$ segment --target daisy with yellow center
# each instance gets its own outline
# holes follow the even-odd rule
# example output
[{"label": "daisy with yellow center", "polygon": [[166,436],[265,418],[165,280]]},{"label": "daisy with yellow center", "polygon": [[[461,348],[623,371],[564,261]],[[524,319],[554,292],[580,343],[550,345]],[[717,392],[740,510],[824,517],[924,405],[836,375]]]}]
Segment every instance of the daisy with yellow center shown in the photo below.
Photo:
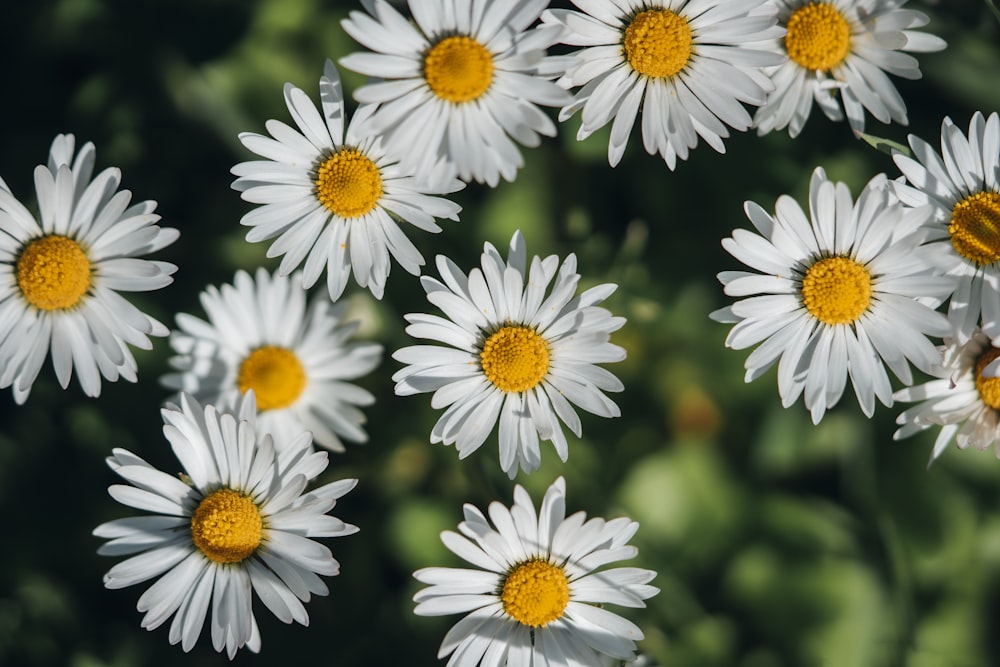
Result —
[{"label": "daisy with yellow center", "polygon": [[553,28],[531,29],[545,3],[467,0],[409,0],[407,4],[415,22],[411,22],[384,0],[377,0],[365,6],[372,14],[354,10],[342,24],[346,32],[372,52],[353,53],[339,61],[342,66],[380,80],[363,86],[354,93],[357,101],[378,105],[372,119],[377,128],[408,149],[403,166],[433,181],[436,162],[443,156],[445,173],[495,186],[501,178],[512,182],[524,161],[517,145],[536,147],[543,136],[555,136],[556,127],[538,105],[559,106],[569,101],[569,96],[552,82],[566,59],[546,57],[545,50],[556,41],[559,31]]},{"label": "daisy with yellow center", "polygon": [[977,111],[972,117],[967,135],[948,118],[943,120],[939,153],[928,143],[912,134],[908,138],[915,157],[896,154],[893,159],[905,177],[905,183],[893,182],[895,193],[909,206],[926,206],[932,210],[934,222],[930,239],[939,241],[936,261],[955,279],[955,285],[948,308],[948,317],[955,337],[961,344],[979,327],[989,338],[1000,339],[1000,213],[1000,115],[995,111],[987,118]]},{"label": "daisy with yellow center", "polygon": [[0,256],[0,275],[4,276],[0,290],[0,388],[12,387],[16,403],[24,403],[48,353],[61,386],[67,387],[74,370],[85,395],[98,396],[103,379],[136,381],[137,366],[128,346],[150,349],[149,336],[165,336],[168,329],[121,297],[117,292],[157,290],[171,283],[175,265],[141,258],[168,245],[178,237],[177,230],[157,227],[156,202],[146,201],[130,206],[131,193],[117,190],[121,172],[113,167],[93,176],[95,150],[92,143],[85,144],[77,154],[73,135],[60,135],[52,142],[47,165],[37,167],[34,173],[39,212],[36,219],[0,181]]},{"label": "daisy with yellow center", "polygon": [[752,44],[779,37],[774,8],[765,0],[719,0],[715,2],[656,0],[645,2],[621,2],[617,0],[572,0],[581,11],[550,9],[542,14],[543,24],[563,28],[562,43],[583,48],[573,53],[577,61],[558,82],[566,88],[581,87],[559,114],[561,122],[582,109],[582,122],[577,137],[580,141],[611,122],[608,160],[613,167],[620,161],[641,108],[641,132],[644,149],[650,154],[660,154],[670,169],[674,169],[678,160],[686,160],[701,138],[719,152],[725,152],[724,139],[729,136],[729,127],[743,132],[751,126],[751,116],[742,104],[762,105],[773,86],[760,72],[760,66],[781,64],[783,56],[756,49]]},{"label": "daisy with yellow center", "polygon": [[446,410],[432,430],[431,442],[455,445],[462,459],[481,446],[499,421],[500,465],[512,479],[520,468],[529,473],[540,466],[539,440],[551,440],[561,460],[567,460],[568,445],[560,420],[579,437],[581,422],[571,404],[605,417],[619,417],[620,409],[603,393],[621,391],[624,387],[614,375],[596,364],[623,360],[626,351],[609,342],[610,333],[622,327],[625,320],[596,305],[615,292],[615,284],[598,285],[576,296],[576,257],[570,254],[560,267],[558,257],[532,258],[529,272],[525,240],[519,231],[512,237],[506,262],[494,246],[486,243],[479,268],[474,268],[467,276],[450,260],[440,255],[436,262],[444,282],[425,276],[421,280],[429,300],[447,315],[406,314],[409,335],[445,344],[402,347],[392,357],[408,366],[393,375],[398,396],[432,392],[431,407]]},{"label": "daisy with yellow center", "polygon": [[900,427],[893,436],[898,440],[933,427],[939,427],[930,458],[931,463],[937,459],[953,441],[961,450],[970,447],[983,450],[993,447],[1000,458],[1000,376],[1000,347],[995,347],[982,331],[976,329],[963,344],[953,339],[941,346],[942,364],[931,374],[938,378],[923,384],[901,390],[893,396],[898,400],[918,403],[899,415],[896,422]]},{"label": "daisy with yellow center", "polygon": [[344,304],[332,304],[324,294],[308,303],[299,273],[286,278],[258,268],[255,277],[239,270],[232,285],[210,286],[200,296],[208,321],[181,312],[177,317],[178,329],[171,334],[170,343],[177,355],[169,361],[176,371],[163,377],[163,385],[219,406],[231,406],[252,389],[260,415],[255,422],[262,433],[271,433],[279,444],[290,441],[303,430],[311,431],[316,444],[336,452],[344,451],[343,441],[362,443],[368,439],[363,427],[366,420],[359,408],[375,402],[371,393],[347,381],[366,375],[381,362],[381,345],[350,340],[359,323],[344,321]]},{"label": "daisy with yellow center", "polygon": [[[152,631],[173,616],[168,637],[171,644],[180,643],[185,653],[194,648],[211,605],[212,644],[216,651],[225,649],[230,659],[244,646],[257,653],[261,646],[260,635],[251,605],[251,590],[281,622],[308,625],[308,615],[303,605],[313,595],[327,595],[328,589],[317,575],[338,575],[340,566],[327,548],[312,538],[345,536],[358,532],[356,527],[327,514],[357,483],[354,479],[340,480],[303,493],[305,485],[327,468],[327,453],[311,451],[309,433],[302,432],[276,448],[271,436],[255,434],[255,406],[252,391],[236,402],[232,414],[202,405],[186,394],[180,395],[180,405],[162,409],[165,435],[184,470],[180,477],[162,472],[131,452],[117,448],[107,460],[112,470],[128,483],[110,486],[110,495],[122,504],[155,514],[112,520],[97,527],[93,534],[109,540],[97,551],[101,555],[130,557],[110,569],[103,579],[106,587],[115,590],[159,577],[140,597],[136,608],[145,614],[141,626]],[[278,448],[293,455],[279,457]]]},{"label": "daisy with yellow center", "polygon": [[285,101],[298,129],[273,119],[265,123],[270,136],[242,132],[240,139],[249,150],[266,159],[235,164],[231,172],[238,177],[233,184],[245,200],[260,206],[244,216],[240,223],[251,228],[246,237],[251,243],[274,238],[267,257],[283,256],[278,272],[285,277],[303,263],[304,286],[311,287],[326,269],[327,287],[331,300],[339,299],[353,270],[355,281],[381,299],[390,269],[390,256],[411,274],[418,275],[425,259],[402,230],[406,223],[430,232],[441,232],[435,218],[458,219],[459,206],[437,195],[452,193],[465,186],[459,181],[440,176],[440,168],[431,164],[422,175],[431,175],[431,184],[417,182],[416,173],[398,162],[411,148],[385,138],[370,122],[372,108],[360,107],[345,128],[344,100],[338,73],[332,63],[327,60],[320,83],[322,103],[320,112],[304,92],[288,83],[284,88]]},{"label": "daisy with yellow center", "polygon": [[907,0],[773,0],[779,11],[779,23],[785,30],[785,35],[766,44],[774,52],[788,57],[784,63],[767,71],[775,86],[766,103],[754,115],[754,125],[760,134],[787,128],[793,138],[800,133],[810,114],[814,101],[830,120],[842,121],[845,113],[854,132],[864,131],[866,111],[883,123],[907,123],[906,106],[888,75],[917,80],[921,77],[918,60],[903,52],[930,52],[942,50],[947,45],[940,38],[914,29],[928,24],[928,17],[921,12],[901,7]]},{"label": "daisy with yellow center", "polygon": [[929,210],[907,208],[893,195],[884,174],[869,182],[855,203],[845,184],[829,181],[820,167],[811,178],[808,216],[790,196],[779,197],[773,216],[753,202],[746,202],[745,212],[759,234],[737,229],[722,247],[756,272],[728,271],[718,274],[728,296],[747,297],[711,314],[718,321],[734,324],[725,345],[739,350],[758,345],[746,360],[746,382],[754,380],[777,362],[779,392],[785,408],[802,396],[815,424],[840,400],[849,378],[865,416],[872,416],[876,397],[885,405],[892,405],[892,392],[886,366],[906,385],[913,382],[910,364],[927,373],[938,366],[939,354],[926,336],[945,337],[949,332],[947,318],[933,310],[953,288],[954,280],[937,272],[933,258],[937,244],[924,244],[929,232]]},{"label": "daisy with yellow center", "polygon": [[457,526],[461,534],[446,530],[441,536],[446,548],[479,569],[425,568],[414,573],[416,580],[429,585],[415,594],[415,614],[428,616],[466,614],[445,636],[437,657],[452,656],[448,664],[457,667],[476,667],[481,664],[562,665],[569,667],[592,667],[610,660],[635,660],[635,642],[644,638],[640,628],[604,607],[609,603],[641,608],[659,589],[647,584],[657,575],[654,571],[630,567],[599,570],[602,565],[635,557],[637,549],[627,544],[639,526],[628,518],[587,520],[582,512],[565,517],[565,481],[560,477],[547,490],[537,514],[529,494],[519,484],[514,487],[514,505],[509,508],[496,501],[489,506],[489,517],[471,504],[464,505],[464,521]]}]

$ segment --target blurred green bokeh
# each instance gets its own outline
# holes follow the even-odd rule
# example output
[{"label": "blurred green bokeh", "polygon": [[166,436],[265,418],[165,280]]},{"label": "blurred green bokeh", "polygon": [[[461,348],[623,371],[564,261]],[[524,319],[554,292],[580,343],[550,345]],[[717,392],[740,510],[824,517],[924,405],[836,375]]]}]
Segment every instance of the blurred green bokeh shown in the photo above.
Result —
[{"label": "blurred green bokeh", "polygon": [[[645,610],[624,610],[647,634],[640,648],[660,665],[706,667],[894,666],[963,667],[1000,664],[1000,635],[993,628],[1000,605],[1000,466],[992,453],[948,451],[932,469],[926,466],[934,434],[893,443],[895,409],[881,407],[869,422],[848,396],[815,427],[801,404],[782,410],[773,372],[750,385],[743,384],[744,353],[723,348],[726,329],[706,316],[726,303],[714,275],[737,267],[718,242],[734,228],[748,226],[740,207],[749,198],[769,209],[782,192],[802,198],[815,165],[858,190],[879,171],[897,176],[892,161],[815,112],[801,137],[736,135],[724,156],[703,145],[672,173],[635,138],[617,170],[606,165],[606,132],[578,144],[575,119],[539,148],[527,152],[518,180],[489,190],[476,184],[455,196],[465,211],[438,236],[410,234],[427,258],[446,253],[466,269],[477,263],[484,240],[502,246],[520,228],[533,254],[576,252],[586,285],[612,281],[620,287],[607,306],[630,321],[612,340],[628,349],[628,360],[611,368],[626,384],[617,421],[583,415],[583,439],[573,439],[566,465],[545,445],[541,471],[518,479],[537,499],[557,475],[567,477],[569,508],[607,517],[626,514],[639,521],[637,566],[657,569],[660,592]],[[181,229],[181,240],[158,256],[180,266],[173,286],[135,299],[167,325],[178,311],[201,313],[196,296],[206,285],[228,282],[237,268],[275,267],[262,245],[245,244],[239,219],[249,208],[230,187],[229,167],[250,157],[235,138],[240,131],[262,131],[266,118],[288,119],[280,88],[288,80],[315,96],[323,62],[357,50],[338,24],[356,2],[305,0],[41,0],[4,6],[0,175],[20,199],[31,201],[32,172],[59,131],[97,144],[98,167],[119,166],[136,199],[157,199],[164,224]],[[142,587],[106,592],[100,578],[114,560],[97,557],[93,526],[132,513],[105,494],[116,479],[102,462],[113,446],[131,449],[169,472],[178,468],[160,432],[159,406],[168,394],[158,384],[169,350],[161,339],[152,352],[139,352],[140,383],[105,384],[100,399],[85,399],[76,384],[62,392],[47,365],[25,406],[15,406],[8,391],[0,393],[0,504],[5,522],[0,560],[0,665],[225,665],[204,637],[189,655],[168,644],[166,627],[147,634],[134,607]],[[242,664],[437,665],[437,645],[455,619],[413,617],[414,568],[458,563],[437,537],[460,520],[462,502],[511,501],[512,485],[498,467],[495,443],[460,463],[454,451],[426,442],[436,416],[426,396],[395,398],[389,377],[399,366],[387,354],[408,343],[401,314],[430,309],[416,280],[395,266],[382,302],[355,288],[348,293],[363,336],[384,343],[387,359],[364,383],[379,399],[368,411],[370,443],[334,457],[324,479],[358,477],[360,486],[340,503],[335,514],[362,527],[356,536],[328,541],[343,571],[330,581],[331,595],[308,604],[312,627],[284,626],[259,607],[263,651],[236,657]],[[929,30],[949,41],[947,52],[920,55],[924,80],[896,82],[910,109],[910,127],[871,125],[868,132],[902,143],[910,130],[936,144],[944,115],[965,126],[974,110],[1000,110],[1000,25],[983,0],[912,1],[908,5],[931,14]],[[363,83],[361,76],[342,72],[348,92]]]}]

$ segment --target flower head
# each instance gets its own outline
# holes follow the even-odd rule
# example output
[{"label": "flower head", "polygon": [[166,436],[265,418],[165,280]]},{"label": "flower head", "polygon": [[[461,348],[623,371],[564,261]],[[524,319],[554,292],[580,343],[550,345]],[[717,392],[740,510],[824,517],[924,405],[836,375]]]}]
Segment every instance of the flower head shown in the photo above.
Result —
[{"label": "flower head", "polygon": [[598,570],[604,565],[636,556],[637,549],[627,544],[639,526],[628,518],[587,520],[583,511],[565,517],[565,481],[560,477],[547,489],[538,514],[528,494],[520,485],[515,486],[513,507],[508,508],[496,501],[489,506],[490,522],[480,510],[469,504],[464,505],[464,521],[457,526],[461,534],[446,530],[441,537],[447,548],[479,569],[425,568],[414,573],[415,578],[429,586],[415,593],[416,615],[466,614],[444,637],[438,656],[452,655],[448,665],[471,667],[481,664],[562,665],[569,667],[592,667],[609,658],[634,660],[635,641],[644,638],[639,627],[603,607],[608,603],[643,608],[645,600],[660,592],[648,583],[657,575],[654,571],[631,567]]}]

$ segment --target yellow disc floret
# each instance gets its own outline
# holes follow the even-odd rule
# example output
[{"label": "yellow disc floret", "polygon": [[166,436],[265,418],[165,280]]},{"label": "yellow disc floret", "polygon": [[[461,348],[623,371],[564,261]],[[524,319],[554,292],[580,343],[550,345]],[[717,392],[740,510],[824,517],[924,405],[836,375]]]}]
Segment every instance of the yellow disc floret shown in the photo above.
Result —
[{"label": "yellow disc floret", "polygon": [[493,80],[494,68],[493,56],[487,48],[469,36],[453,35],[443,39],[431,47],[424,57],[423,66],[424,77],[432,92],[438,97],[451,103],[463,103],[477,99],[488,90]]},{"label": "yellow disc floret", "polygon": [[254,553],[262,541],[263,521],[257,506],[248,496],[232,489],[222,488],[206,496],[200,503],[191,518],[191,533],[194,544],[207,558],[218,563],[234,563],[242,561]]},{"label": "yellow disc floret", "polygon": [[38,309],[49,311],[72,308],[78,304],[91,286],[92,267],[85,252],[77,242],[65,236],[48,235],[29,242],[23,249],[17,261],[16,273],[17,283],[25,299]]},{"label": "yellow disc floret", "polygon": [[794,11],[789,18],[786,26],[785,47],[789,58],[808,70],[827,71],[841,64],[848,55],[850,48],[851,27],[849,23],[833,4],[824,2],[812,2]]},{"label": "yellow disc floret", "polygon": [[562,568],[542,560],[531,560],[517,566],[508,574],[502,586],[501,599],[506,614],[523,625],[531,627],[541,627],[561,617],[569,601],[570,595],[567,578]]},{"label": "yellow disc floret", "polygon": [[623,43],[626,59],[634,71],[646,76],[657,78],[674,76],[686,66],[691,57],[692,33],[687,20],[674,12],[664,9],[650,9],[638,13],[629,24],[625,31]]},{"label": "yellow disc floret", "polygon": [[374,162],[355,148],[342,148],[321,162],[316,169],[315,196],[327,209],[336,215],[348,219],[363,216],[374,209],[383,195],[383,184],[380,170]]},{"label": "yellow disc floret", "polygon": [[514,325],[501,328],[486,339],[480,357],[480,364],[487,379],[495,386],[505,392],[523,392],[536,386],[545,376],[549,368],[550,353],[545,339],[531,328]]},{"label": "yellow disc floret", "polygon": [[988,377],[983,377],[983,371],[986,366],[1000,356],[1000,348],[989,347],[980,357],[977,361],[975,369],[975,381],[977,390],[983,403],[993,409],[996,410],[1000,409],[1000,378]]},{"label": "yellow disc floret", "polygon": [[242,394],[253,388],[256,398],[258,410],[280,409],[292,405],[299,397],[307,384],[307,377],[303,366],[293,351],[279,346],[263,346],[252,351],[240,365],[237,378],[237,386]]},{"label": "yellow disc floret", "polygon": [[803,303],[810,314],[825,324],[836,325],[853,323],[867,310],[871,302],[872,283],[870,274],[861,264],[849,258],[839,256],[822,259],[813,264],[806,272],[801,285]]},{"label": "yellow disc floret", "polygon": [[948,230],[951,236],[951,242],[956,251],[964,257],[979,265],[990,264],[1000,260],[1000,194],[993,192],[979,192],[967,197],[955,204]]}]

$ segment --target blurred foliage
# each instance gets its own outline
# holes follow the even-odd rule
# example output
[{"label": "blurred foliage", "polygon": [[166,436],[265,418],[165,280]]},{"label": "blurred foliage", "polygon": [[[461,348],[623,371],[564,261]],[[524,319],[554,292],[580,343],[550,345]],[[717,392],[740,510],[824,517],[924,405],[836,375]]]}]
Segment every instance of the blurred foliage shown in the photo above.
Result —
[{"label": "blurred foliage", "polygon": [[[897,444],[890,439],[897,409],[880,408],[869,422],[848,397],[815,428],[801,404],[781,409],[773,372],[750,385],[743,383],[743,353],[724,349],[725,328],[706,316],[726,302],[713,274],[737,267],[718,242],[734,228],[748,226],[740,207],[749,198],[769,208],[782,192],[803,198],[811,168],[819,165],[857,191],[880,170],[896,176],[891,160],[815,112],[801,137],[734,135],[723,157],[704,144],[672,174],[658,158],[645,155],[636,136],[617,170],[606,165],[606,132],[576,143],[576,119],[561,127],[559,136],[528,152],[518,180],[490,190],[474,184],[456,196],[465,211],[439,235],[410,234],[428,258],[445,253],[467,269],[476,263],[484,240],[505,246],[513,229],[522,228],[533,254],[576,252],[586,285],[612,281],[620,287],[607,306],[630,321],[613,339],[628,349],[628,360],[611,368],[626,384],[617,421],[583,415],[583,439],[572,438],[568,464],[544,448],[542,470],[518,479],[537,498],[558,474],[567,477],[569,507],[608,517],[627,514],[640,521],[638,566],[657,569],[660,592],[645,610],[623,610],[646,631],[642,650],[661,665],[739,667],[865,666],[960,667],[1000,664],[1000,636],[993,628],[1000,604],[1000,465],[991,453],[951,451],[927,470],[933,433]],[[357,50],[338,23],[356,3],[313,0],[39,0],[5,5],[1,175],[19,198],[31,200],[31,173],[57,132],[97,144],[99,167],[118,165],[137,199],[157,199],[164,224],[181,229],[181,240],[159,256],[180,266],[174,286],[136,299],[150,313],[169,325],[178,311],[200,313],[196,295],[205,285],[231,281],[234,270],[266,264],[264,244],[246,244],[238,220],[248,208],[230,188],[230,166],[249,157],[235,138],[240,131],[262,131],[266,118],[288,119],[280,88],[288,80],[315,96],[323,61]],[[140,383],[105,384],[100,400],[85,399],[75,385],[63,393],[46,367],[26,406],[15,407],[8,391],[0,394],[0,502],[6,523],[0,559],[0,665],[225,665],[204,638],[189,656],[167,643],[166,628],[146,634],[134,606],[142,588],[106,592],[100,578],[113,561],[96,556],[95,524],[128,513],[104,492],[115,479],[102,461],[114,446],[130,448],[168,471],[178,468],[160,432],[159,405],[167,395],[156,379],[166,370],[167,344],[160,340],[152,352],[139,352]],[[399,366],[388,357],[365,384],[379,399],[368,411],[371,442],[334,458],[324,479],[358,476],[361,485],[338,505],[336,514],[362,528],[356,536],[330,542],[344,573],[330,581],[331,595],[308,604],[312,628],[282,625],[261,609],[262,654],[236,657],[247,666],[318,660],[343,665],[431,665],[451,618],[417,618],[412,614],[413,568],[458,563],[437,537],[461,519],[461,503],[510,502],[512,490],[489,443],[465,462],[426,439],[437,416],[426,397],[395,398],[389,376]],[[935,143],[945,114],[964,126],[973,112],[1000,109],[1000,29],[991,4],[978,0],[913,1],[908,4],[931,14],[929,30],[948,39],[948,51],[920,56],[924,80],[896,82],[910,109],[910,127],[870,125],[869,134],[902,144],[910,130]],[[429,309],[417,281],[395,267],[382,303],[355,289],[349,299],[363,336],[384,342],[388,353],[408,343],[401,314]],[[343,72],[348,92],[362,83],[361,76]]]}]

